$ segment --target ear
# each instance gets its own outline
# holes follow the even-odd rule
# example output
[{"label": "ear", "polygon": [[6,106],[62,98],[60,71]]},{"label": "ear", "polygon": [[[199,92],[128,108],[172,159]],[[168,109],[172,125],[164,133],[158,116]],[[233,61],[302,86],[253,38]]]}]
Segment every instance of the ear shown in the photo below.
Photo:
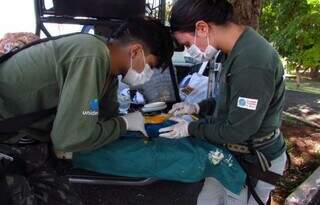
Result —
[{"label": "ear", "polygon": [[130,47],[130,53],[132,58],[136,58],[134,57],[141,55],[141,51],[143,48],[143,46],[141,44],[137,43],[132,43]]},{"label": "ear", "polygon": [[199,21],[197,22],[195,27],[196,27],[195,31],[195,35],[198,37],[202,37],[203,38],[208,36],[209,31],[209,27],[208,23],[205,23],[207,22],[200,20],[202,21]]}]

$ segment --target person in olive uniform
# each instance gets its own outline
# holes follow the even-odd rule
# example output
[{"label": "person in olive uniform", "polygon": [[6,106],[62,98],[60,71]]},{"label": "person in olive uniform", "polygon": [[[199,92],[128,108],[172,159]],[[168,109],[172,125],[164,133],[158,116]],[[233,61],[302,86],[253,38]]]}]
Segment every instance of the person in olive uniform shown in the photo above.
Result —
[{"label": "person in olive uniform", "polygon": [[[277,51],[263,37],[250,27],[233,23],[233,6],[225,0],[178,0],[173,7],[170,22],[173,35],[179,43],[185,45],[190,56],[201,62],[212,59],[220,49],[227,57],[223,64],[220,75],[219,94],[216,99],[209,99],[197,104],[178,103],[174,105],[170,113],[176,116],[186,114],[199,114],[201,119],[190,123],[181,120],[175,125],[160,130],[162,137],[177,139],[189,136],[205,139],[211,143],[226,145],[233,151],[242,144],[246,149],[249,142],[255,144],[259,143],[263,145],[259,150],[259,155],[271,162],[271,167],[266,167],[271,171],[282,175],[286,164],[285,143],[282,135],[279,130],[281,122],[281,115],[284,104],[285,91],[284,70]],[[239,196],[235,195],[224,189],[222,185],[212,178],[208,178],[205,182],[203,189],[198,198],[198,204],[255,204],[256,202],[253,198],[247,199],[247,189],[243,190]],[[268,199],[270,191],[275,187],[262,181],[258,181],[255,189],[261,200],[265,203]],[[258,160],[248,153],[243,156],[253,163]],[[236,145],[234,149],[231,149],[232,145]]]},{"label": "person in olive uniform", "polygon": [[[4,62],[0,64],[0,120],[4,120],[24,114],[57,107],[57,111],[54,117],[49,117],[38,122],[26,129],[20,130],[16,136],[10,138],[10,142],[17,141],[26,136],[44,141],[44,132],[49,132],[55,150],[68,152],[80,152],[98,149],[114,141],[129,130],[142,132],[146,136],[147,134],[144,127],[144,118],[140,112],[131,113],[125,116],[119,116],[117,99],[118,81],[117,75],[122,75],[124,83],[136,87],[148,81],[153,73],[152,68],[166,67],[173,53],[173,45],[170,32],[156,19],[145,17],[135,17],[128,20],[107,40],[98,36],[83,34],[72,35],[41,43],[30,47],[19,52]],[[56,198],[61,198],[60,204],[79,204],[62,191],[55,191],[50,189],[59,190],[59,184],[64,185],[60,182],[55,186],[50,186],[55,180],[50,177],[39,186],[26,182],[24,188],[17,189],[20,179],[16,184],[11,176],[7,181],[11,189],[26,191],[22,197],[15,197],[17,204],[33,204],[37,201],[45,203]],[[37,186],[46,194],[33,193],[32,190],[38,191]],[[62,193],[53,196],[56,193]]]}]

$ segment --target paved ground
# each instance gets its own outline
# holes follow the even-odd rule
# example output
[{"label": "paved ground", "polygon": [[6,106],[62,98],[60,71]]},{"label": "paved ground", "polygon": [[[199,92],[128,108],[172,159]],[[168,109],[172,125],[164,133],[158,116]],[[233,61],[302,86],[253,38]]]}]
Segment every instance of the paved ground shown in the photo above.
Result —
[{"label": "paved ground", "polygon": [[[172,182],[160,182],[144,187],[130,187],[108,186],[78,185],[74,186],[79,193],[86,205],[192,205],[196,204],[197,196],[201,189],[202,183],[187,184]],[[316,117],[320,112],[320,96],[316,95],[292,91],[288,91],[287,96],[285,110],[286,111],[302,116],[313,115]]]},{"label": "paved ground", "polygon": [[313,121],[319,124],[320,124],[320,95],[311,94],[293,91],[287,91],[286,98],[285,111],[286,111],[304,118],[308,120]]}]

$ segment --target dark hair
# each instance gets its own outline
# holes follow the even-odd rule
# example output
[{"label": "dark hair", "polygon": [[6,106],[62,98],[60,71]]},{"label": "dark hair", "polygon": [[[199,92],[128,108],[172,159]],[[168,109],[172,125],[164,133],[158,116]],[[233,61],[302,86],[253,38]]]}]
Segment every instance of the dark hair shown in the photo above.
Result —
[{"label": "dark hair", "polygon": [[150,52],[152,54],[158,57],[158,63],[157,67],[166,68],[171,60],[174,51],[173,40],[171,36],[169,28],[166,27],[158,20],[150,17],[138,16],[126,20],[126,22],[121,25],[118,30],[113,33],[112,38],[116,39],[122,43],[129,43],[133,41],[138,41],[142,43]]},{"label": "dark hair", "polygon": [[170,23],[172,32],[180,31],[185,32],[194,32],[195,28],[196,22],[202,20],[208,23],[213,23],[217,25],[223,25],[232,20],[233,14],[233,8],[231,4],[226,0],[178,0],[174,5],[172,9],[171,14]]}]

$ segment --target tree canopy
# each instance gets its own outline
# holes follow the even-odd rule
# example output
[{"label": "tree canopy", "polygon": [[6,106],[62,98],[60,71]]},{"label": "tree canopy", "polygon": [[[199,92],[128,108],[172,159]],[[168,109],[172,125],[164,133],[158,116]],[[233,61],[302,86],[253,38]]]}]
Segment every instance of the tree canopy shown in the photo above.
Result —
[{"label": "tree canopy", "polygon": [[260,23],[260,32],[277,48],[281,55],[287,59],[288,64],[288,68],[301,68],[310,69],[317,74],[320,67],[320,0],[266,0],[264,3]]}]

